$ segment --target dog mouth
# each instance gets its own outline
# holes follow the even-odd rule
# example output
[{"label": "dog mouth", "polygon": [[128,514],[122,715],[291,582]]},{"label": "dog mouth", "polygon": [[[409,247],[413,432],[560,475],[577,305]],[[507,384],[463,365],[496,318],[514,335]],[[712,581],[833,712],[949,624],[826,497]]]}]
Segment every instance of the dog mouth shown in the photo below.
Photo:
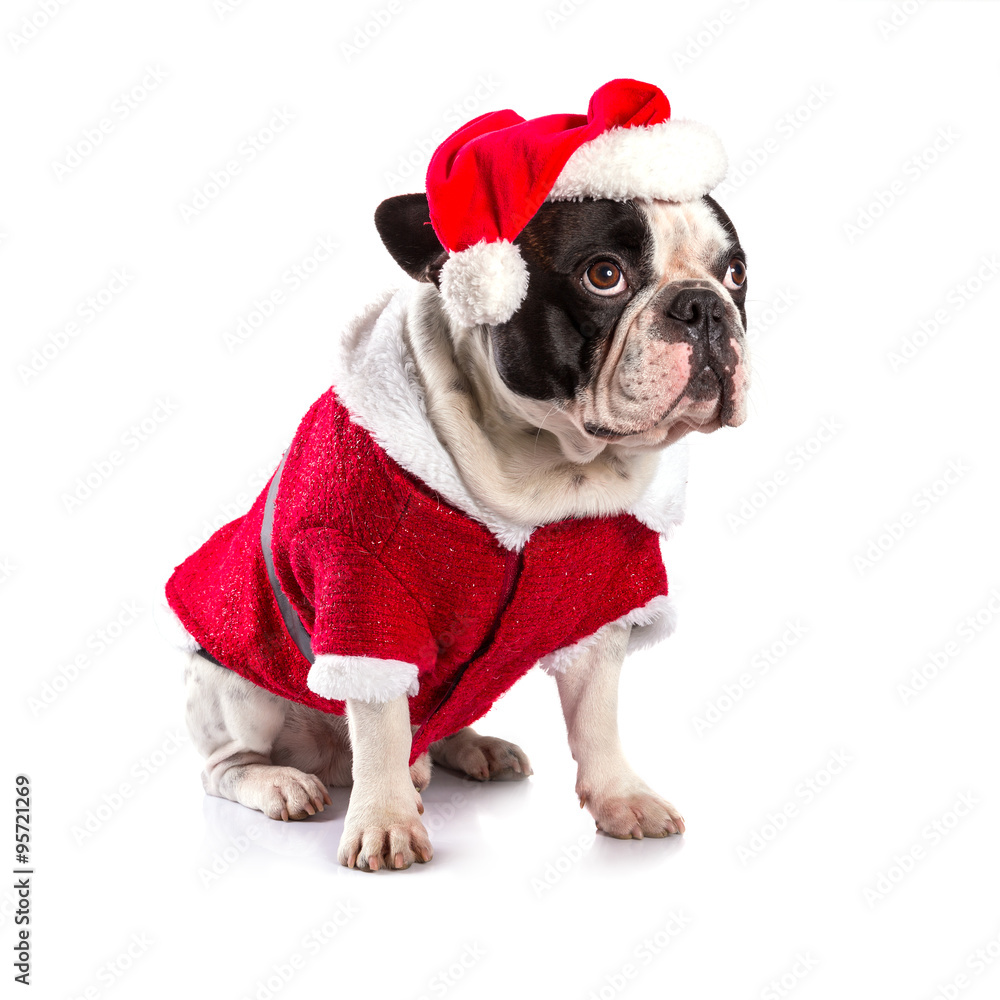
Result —
[{"label": "dog mouth", "polygon": [[634,429],[623,429],[592,422],[584,422],[583,428],[587,434],[606,443],[628,442],[636,444],[647,443],[651,437],[655,437],[655,443],[670,443],[691,430],[711,431],[727,425],[735,426],[742,422],[737,406],[737,394],[732,375],[726,372],[717,373],[711,364],[705,364],[701,370],[691,375],[683,389],[667,410],[641,427]]}]

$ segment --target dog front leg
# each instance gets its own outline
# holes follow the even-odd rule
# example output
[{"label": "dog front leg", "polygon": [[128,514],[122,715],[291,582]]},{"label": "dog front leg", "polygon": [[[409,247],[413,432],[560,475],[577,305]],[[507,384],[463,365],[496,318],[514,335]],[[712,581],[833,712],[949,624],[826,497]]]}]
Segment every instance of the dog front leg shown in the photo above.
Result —
[{"label": "dog front leg", "polygon": [[628,643],[630,626],[608,625],[599,633],[596,641],[585,649],[566,670],[555,674],[567,729],[570,749],[578,765],[576,789],[582,806],[586,805],[596,821],[598,829],[611,836],[622,839],[663,836],[684,831],[684,820],[673,806],[650,789],[635,773],[626,760],[620,743],[617,720],[619,674]]},{"label": "dog front leg", "polygon": [[337,857],[341,864],[367,871],[408,868],[412,863],[430,861],[433,854],[426,831],[419,818],[422,807],[419,794],[413,785],[408,764],[411,742],[408,701],[405,695],[386,702],[368,702],[347,698],[346,711],[353,756],[353,788]]}]

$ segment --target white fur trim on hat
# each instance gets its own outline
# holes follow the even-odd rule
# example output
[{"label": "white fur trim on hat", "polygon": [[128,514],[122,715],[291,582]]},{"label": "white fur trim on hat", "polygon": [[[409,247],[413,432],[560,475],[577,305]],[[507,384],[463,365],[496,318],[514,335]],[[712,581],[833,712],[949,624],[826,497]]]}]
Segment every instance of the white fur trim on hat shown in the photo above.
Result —
[{"label": "white fur trim on hat", "polygon": [[524,300],[528,285],[528,272],[517,246],[506,240],[489,243],[483,240],[462,251],[451,254],[443,266],[440,275],[440,289],[447,312],[455,322],[466,327],[507,322]]},{"label": "white fur trim on hat", "polygon": [[708,193],[725,177],[728,160],[720,140],[707,126],[692,121],[669,120],[655,125],[611,129],[579,147],[568,160],[549,194],[549,200],[576,200],[594,198],[621,201],[633,198],[684,202],[696,199]]},{"label": "white fur trim on hat", "polygon": [[387,702],[405,694],[410,696],[417,695],[419,688],[417,665],[396,660],[356,656],[323,654],[317,655],[307,677],[307,685],[309,689],[322,697],[335,700],[354,699],[369,702]]}]

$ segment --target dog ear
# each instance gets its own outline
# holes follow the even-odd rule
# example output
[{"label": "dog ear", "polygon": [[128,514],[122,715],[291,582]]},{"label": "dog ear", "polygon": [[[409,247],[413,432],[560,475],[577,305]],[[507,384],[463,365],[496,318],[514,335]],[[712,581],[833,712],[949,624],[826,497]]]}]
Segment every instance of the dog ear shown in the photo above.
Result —
[{"label": "dog ear", "polygon": [[395,196],[387,199],[378,206],[375,213],[375,225],[386,248],[403,270],[416,280],[439,284],[440,271],[448,256],[447,252],[441,244],[430,222],[427,197],[422,193]]}]

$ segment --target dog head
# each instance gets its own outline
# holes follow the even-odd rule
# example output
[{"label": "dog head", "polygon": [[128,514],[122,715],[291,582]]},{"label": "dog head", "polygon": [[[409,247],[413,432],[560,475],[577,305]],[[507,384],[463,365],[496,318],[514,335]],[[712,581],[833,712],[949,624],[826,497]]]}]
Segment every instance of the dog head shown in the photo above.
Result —
[{"label": "dog head", "polygon": [[[473,334],[486,340],[491,367],[519,415],[558,436],[568,457],[580,462],[613,445],[636,450],[664,447],[693,430],[706,432],[743,423],[749,367],[745,337],[746,259],[733,223],[711,196],[687,202],[586,200],[545,202],[515,240],[528,271],[528,288],[524,300],[508,321],[474,329]],[[424,194],[391,197],[380,205],[374,218],[380,235],[391,255],[411,277],[437,285],[447,254],[431,226]],[[463,334],[452,325],[452,337]]]}]

